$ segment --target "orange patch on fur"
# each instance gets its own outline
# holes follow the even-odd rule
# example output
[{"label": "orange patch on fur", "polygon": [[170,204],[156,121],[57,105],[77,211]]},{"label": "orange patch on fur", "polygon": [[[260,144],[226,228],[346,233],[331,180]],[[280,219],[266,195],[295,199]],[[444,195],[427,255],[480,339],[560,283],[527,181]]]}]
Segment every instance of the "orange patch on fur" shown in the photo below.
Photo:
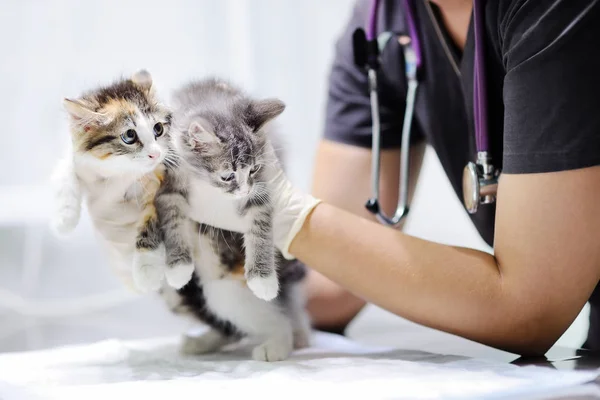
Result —
[{"label": "orange patch on fur", "polygon": [[160,183],[161,184],[163,183],[165,176],[165,172],[164,167],[160,166],[154,170],[154,174]]},{"label": "orange patch on fur", "polygon": [[242,261],[235,265],[234,269],[229,271],[229,272],[226,276],[230,279],[241,281],[244,284],[246,284],[245,271],[244,266],[244,262]]},{"label": "orange patch on fur", "polygon": [[153,204],[147,204],[144,210],[143,218],[142,220],[144,225],[148,223],[151,220],[157,218],[157,214],[156,209]]},{"label": "orange patch on fur", "polygon": [[137,109],[136,105],[128,101],[121,99],[110,99],[107,103],[102,106],[100,113],[106,113],[114,117],[124,112],[128,114],[133,115],[136,113]]},{"label": "orange patch on fur", "polygon": [[239,262],[239,263],[235,265],[234,269],[230,271],[230,274],[233,275],[239,275],[244,276],[245,272],[244,267],[244,262]]}]

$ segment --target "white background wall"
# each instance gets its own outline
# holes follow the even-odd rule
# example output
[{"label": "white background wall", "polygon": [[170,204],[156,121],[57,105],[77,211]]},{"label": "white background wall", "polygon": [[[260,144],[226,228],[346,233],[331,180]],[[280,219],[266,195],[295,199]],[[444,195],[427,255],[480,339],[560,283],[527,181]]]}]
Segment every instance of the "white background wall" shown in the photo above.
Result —
[{"label": "white background wall", "polygon": [[[82,90],[109,82],[118,75],[127,75],[139,68],[146,68],[153,74],[158,90],[164,94],[187,79],[212,74],[230,78],[258,96],[278,96],[289,105],[280,121],[287,137],[291,179],[302,188],[309,189],[314,149],[321,132],[327,76],[334,42],[350,12],[353,0],[170,0],[110,0],[98,1],[54,0],[2,0],[0,10],[0,138],[2,152],[0,159],[0,277],[0,352],[116,337],[128,338],[180,333],[187,324],[168,313],[154,297],[136,298],[129,297],[107,267],[101,250],[95,240],[86,216],[72,239],[60,242],[51,236],[44,221],[48,199],[42,194],[18,199],[17,186],[26,192],[45,182],[68,137],[61,101],[64,96],[77,96]],[[407,226],[408,233],[442,242],[485,249],[446,180],[435,156],[428,150],[412,214]],[[563,345],[580,345],[586,328],[586,319],[581,317],[562,340]],[[366,328],[391,326],[401,320],[386,313],[376,313]],[[103,310],[91,312],[84,310],[89,302],[102,304],[114,300],[120,305]],[[59,316],[70,307],[73,316]],[[6,200],[12,194],[14,205]]]}]

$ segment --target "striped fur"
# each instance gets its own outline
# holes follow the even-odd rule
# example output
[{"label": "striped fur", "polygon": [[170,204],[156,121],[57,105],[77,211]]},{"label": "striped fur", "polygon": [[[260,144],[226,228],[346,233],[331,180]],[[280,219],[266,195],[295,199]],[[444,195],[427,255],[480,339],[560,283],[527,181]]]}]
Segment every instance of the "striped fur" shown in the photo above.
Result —
[{"label": "striped fur", "polygon": [[246,250],[245,274],[250,286],[257,296],[269,300],[276,297],[278,289],[272,228],[272,209],[268,183],[263,173],[262,165],[273,162],[274,155],[269,153],[268,139],[263,128],[270,121],[283,112],[285,105],[277,99],[255,100],[245,95],[235,87],[216,79],[207,79],[187,84],[175,92],[175,125],[173,140],[183,167],[193,176],[199,177],[228,194],[238,198],[240,216],[250,216],[253,225],[243,238]]},{"label": "striped fur", "polygon": [[[178,164],[167,176],[155,200],[165,244],[168,264],[191,256],[195,264],[195,272],[190,282],[177,291],[165,286],[161,292],[174,311],[186,313],[209,325],[212,329],[200,338],[188,338],[184,343],[183,351],[190,353],[201,353],[213,351],[244,336],[256,336],[266,338],[265,342],[254,349],[253,357],[258,360],[273,361],[285,359],[295,347],[307,346],[310,328],[300,285],[305,275],[303,264],[285,260],[275,248],[273,241],[272,222],[273,209],[268,181],[263,168],[265,164],[277,161],[277,155],[271,153],[265,125],[284,110],[283,103],[277,100],[257,101],[245,96],[237,89],[219,80],[208,79],[186,85],[175,93],[173,148],[177,151]],[[192,244],[181,230],[185,223],[185,215],[190,215],[190,197],[194,188],[203,197],[216,195],[235,204],[236,218],[250,220],[250,227],[244,234],[227,231],[204,225],[193,231],[197,238]],[[198,180],[211,188],[211,192],[199,188]],[[221,207],[211,212],[224,212],[225,208]],[[217,199],[216,204],[224,204]]]}]

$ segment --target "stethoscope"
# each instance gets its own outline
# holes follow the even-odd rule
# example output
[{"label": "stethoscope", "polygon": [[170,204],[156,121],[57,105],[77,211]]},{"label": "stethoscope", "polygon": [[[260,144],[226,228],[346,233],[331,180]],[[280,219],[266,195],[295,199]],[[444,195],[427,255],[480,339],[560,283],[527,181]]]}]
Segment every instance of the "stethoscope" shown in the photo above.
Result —
[{"label": "stethoscope", "polygon": [[[401,171],[398,201],[395,213],[390,217],[385,214],[379,205],[379,190],[381,135],[377,75],[379,67],[379,53],[390,35],[388,32],[377,37],[377,16],[381,0],[373,0],[366,33],[363,29],[358,29],[354,35],[355,62],[362,67],[367,67],[372,119],[372,163],[371,167],[372,183],[372,197],[366,202],[366,208],[375,215],[382,224],[396,227],[409,213],[408,199],[410,139],[414,114],[415,101],[419,84],[419,72],[423,63],[415,14],[413,0],[404,0],[409,35],[401,37],[399,41],[403,48],[407,83],[406,105],[402,130],[400,167]],[[473,0],[474,25],[475,33],[474,101],[475,134],[477,153],[476,161],[468,163],[463,172],[463,200],[465,207],[470,214],[476,213],[480,204],[489,204],[495,202],[500,170],[493,166],[489,149],[489,137],[487,115],[487,97],[484,55],[483,0]]]}]

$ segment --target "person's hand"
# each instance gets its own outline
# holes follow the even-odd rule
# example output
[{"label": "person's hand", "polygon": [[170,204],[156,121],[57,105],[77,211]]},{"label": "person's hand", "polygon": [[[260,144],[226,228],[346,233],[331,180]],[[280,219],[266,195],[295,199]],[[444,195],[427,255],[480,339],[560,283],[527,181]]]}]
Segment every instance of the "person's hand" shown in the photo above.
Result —
[{"label": "person's hand", "polygon": [[282,253],[286,259],[292,259],[295,257],[289,253],[289,248],[293,240],[302,227],[306,218],[314,208],[321,201],[312,196],[301,191],[295,187],[288,179],[277,160],[275,160],[265,167],[269,182],[274,207],[273,218],[273,232],[275,245]]}]

